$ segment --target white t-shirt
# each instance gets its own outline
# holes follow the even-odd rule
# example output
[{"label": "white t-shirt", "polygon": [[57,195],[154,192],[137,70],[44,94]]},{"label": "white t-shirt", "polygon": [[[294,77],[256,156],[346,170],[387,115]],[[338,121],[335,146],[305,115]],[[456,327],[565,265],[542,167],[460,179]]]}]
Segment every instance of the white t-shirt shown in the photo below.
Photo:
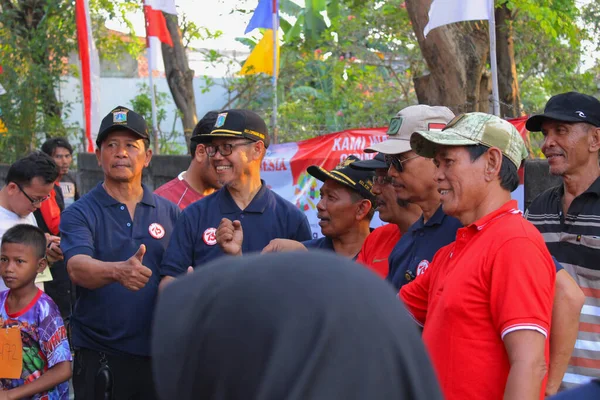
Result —
[{"label": "white t-shirt", "polygon": [[[32,212],[27,216],[23,218],[1,206],[0,207],[0,246],[1,244],[1,238],[7,230],[14,226],[18,224],[27,224],[37,226],[37,222]],[[0,277],[0,292],[8,289],[4,284],[3,280]]]}]

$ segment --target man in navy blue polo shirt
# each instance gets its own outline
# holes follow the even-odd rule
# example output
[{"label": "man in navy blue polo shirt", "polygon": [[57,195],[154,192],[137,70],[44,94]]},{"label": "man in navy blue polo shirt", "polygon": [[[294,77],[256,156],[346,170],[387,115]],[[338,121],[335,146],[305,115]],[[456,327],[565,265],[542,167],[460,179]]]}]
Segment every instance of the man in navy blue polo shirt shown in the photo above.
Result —
[{"label": "man in navy blue polo shirt", "polygon": [[[222,189],[192,204],[185,209],[178,221],[161,266],[161,274],[164,284],[185,272],[189,266],[200,267],[209,261],[226,254],[239,254],[262,250],[271,239],[279,237],[303,241],[311,238],[311,231],[307,218],[298,208],[269,189],[260,177],[260,166],[269,143],[268,131],[265,123],[260,116],[249,110],[234,109],[220,112],[214,127],[210,134],[203,135],[198,140],[205,145],[206,152],[211,160],[211,164],[216,170],[219,182],[223,185]],[[228,229],[232,232],[231,236],[217,237],[217,228],[224,230]],[[242,225],[245,233],[242,238]]]},{"label": "man in navy blue polo shirt", "polygon": [[356,156],[351,155],[330,171],[316,165],[308,166],[307,171],[310,175],[323,182],[320,192],[320,199],[317,205],[317,214],[323,237],[304,241],[293,241],[280,238],[274,239],[262,252],[275,252],[294,251],[310,249],[321,249],[330,250],[349,258],[356,259],[365,240],[371,231],[370,222],[374,214],[375,195],[373,193],[373,184],[374,172],[370,170],[362,170],[351,168],[351,165],[359,160]]},{"label": "man in navy blue polo shirt", "polygon": [[97,394],[112,390],[114,399],[155,399],[150,360],[150,332],[153,312],[159,284],[159,267],[179,213],[176,205],[157,195],[141,183],[143,169],[147,167],[152,157],[146,123],[141,116],[124,107],[117,107],[103,119],[97,138],[96,154],[104,174],[104,181],[63,212],[60,223],[61,245],[71,280],[78,286],[77,297],[71,321],[73,346],[76,350],[73,378],[75,399],[97,399]]},{"label": "man in navy blue polo shirt", "polygon": [[434,177],[436,168],[431,160],[419,156],[410,148],[410,137],[414,131],[441,129],[455,116],[447,107],[421,105],[405,107],[390,121],[387,140],[367,148],[364,152],[380,152],[385,154],[385,159],[389,167],[388,174],[393,180],[393,185],[399,199],[418,205],[422,211],[421,216],[398,241],[389,256],[389,271],[387,279],[398,289],[403,285],[413,280],[427,265],[440,248],[454,241],[456,232],[462,225],[457,219],[444,214],[441,205],[440,197]]}]

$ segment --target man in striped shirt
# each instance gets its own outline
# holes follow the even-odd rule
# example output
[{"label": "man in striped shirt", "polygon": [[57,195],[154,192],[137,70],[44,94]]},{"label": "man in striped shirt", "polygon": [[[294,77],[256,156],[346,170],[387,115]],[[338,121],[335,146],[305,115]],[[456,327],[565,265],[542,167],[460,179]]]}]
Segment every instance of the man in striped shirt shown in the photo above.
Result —
[{"label": "man in striped shirt", "polygon": [[587,382],[600,376],[600,172],[599,161],[600,139],[600,102],[593,97],[574,92],[555,95],[548,101],[543,114],[533,116],[528,119],[526,126],[529,131],[541,131],[544,136],[542,151],[548,160],[550,174],[563,177],[563,185],[545,191],[533,201],[526,214],[527,219],[535,225],[542,234],[550,252],[564,267],[577,282],[585,295],[585,302],[579,317],[579,330],[572,355],[561,387],[568,387]]}]

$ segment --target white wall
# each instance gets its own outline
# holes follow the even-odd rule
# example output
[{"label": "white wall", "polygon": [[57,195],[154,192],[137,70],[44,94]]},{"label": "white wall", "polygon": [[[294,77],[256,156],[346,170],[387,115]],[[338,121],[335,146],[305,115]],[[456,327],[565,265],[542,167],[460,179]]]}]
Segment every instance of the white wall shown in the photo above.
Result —
[{"label": "white wall", "polygon": [[[104,77],[100,78],[101,85],[100,115],[103,116],[107,114],[115,107],[120,105],[131,108],[130,102],[138,93],[138,84],[144,83],[148,84],[148,78],[121,78]],[[59,93],[61,101],[71,104],[70,114],[64,118],[65,124],[73,124],[78,123],[80,127],[84,127],[82,98],[80,80],[73,77],[67,77],[61,85]],[[203,94],[200,89],[202,82],[200,78],[194,78],[194,88],[198,120],[208,111],[221,108],[227,101],[227,94],[224,88],[215,84],[210,91]],[[164,107],[167,112],[167,119],[160,125],[163,131],[171,131],[177,108],[172,98],[166,78],[153,78],[158,92],[166,92],[170,103]],[[176,132],[181,132],[181,137],[178,138],[178,143],[184,144],[183,129],[180,119],[178,119],[175,128]],[[223,79],[213,78],[217,84]],[[98,127],[91,127],[97,130]]]}]

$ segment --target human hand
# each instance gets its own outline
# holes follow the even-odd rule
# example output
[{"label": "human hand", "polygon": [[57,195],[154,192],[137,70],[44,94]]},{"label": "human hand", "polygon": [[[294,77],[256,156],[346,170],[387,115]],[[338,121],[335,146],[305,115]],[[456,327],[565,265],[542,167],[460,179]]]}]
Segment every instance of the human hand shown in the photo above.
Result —
[{"label": "human hand", "polygon": [[62,251],[60,247],[60,237],[51,235],[47,233],[45,234],[47,243],[46,254],[48,261],[51,263],[64,259]]},{"label": "human hand", "polygon": [[152,271],[150,269],[143,265],[143,258],[147,248],[142,244],[134,255],[124,262],[119,263],[116,269],[116,275],[115,280],[128,289],[134,291],[142,289],[149,280],[152,275]]},{"label": "human hand", "polygon": [[308,251],[308,249],[300,242],[294,240],[286,239],[272,239],[269,243],[262,251],[261,253],[280,252],[303,251]]},{"label": "human hand", "polygon": [[216,238],[217,242],[226,254],[235,255],[242,255],[243,232],[241,222],[237,220],[232,221],[223,217],[216,232]]}]

